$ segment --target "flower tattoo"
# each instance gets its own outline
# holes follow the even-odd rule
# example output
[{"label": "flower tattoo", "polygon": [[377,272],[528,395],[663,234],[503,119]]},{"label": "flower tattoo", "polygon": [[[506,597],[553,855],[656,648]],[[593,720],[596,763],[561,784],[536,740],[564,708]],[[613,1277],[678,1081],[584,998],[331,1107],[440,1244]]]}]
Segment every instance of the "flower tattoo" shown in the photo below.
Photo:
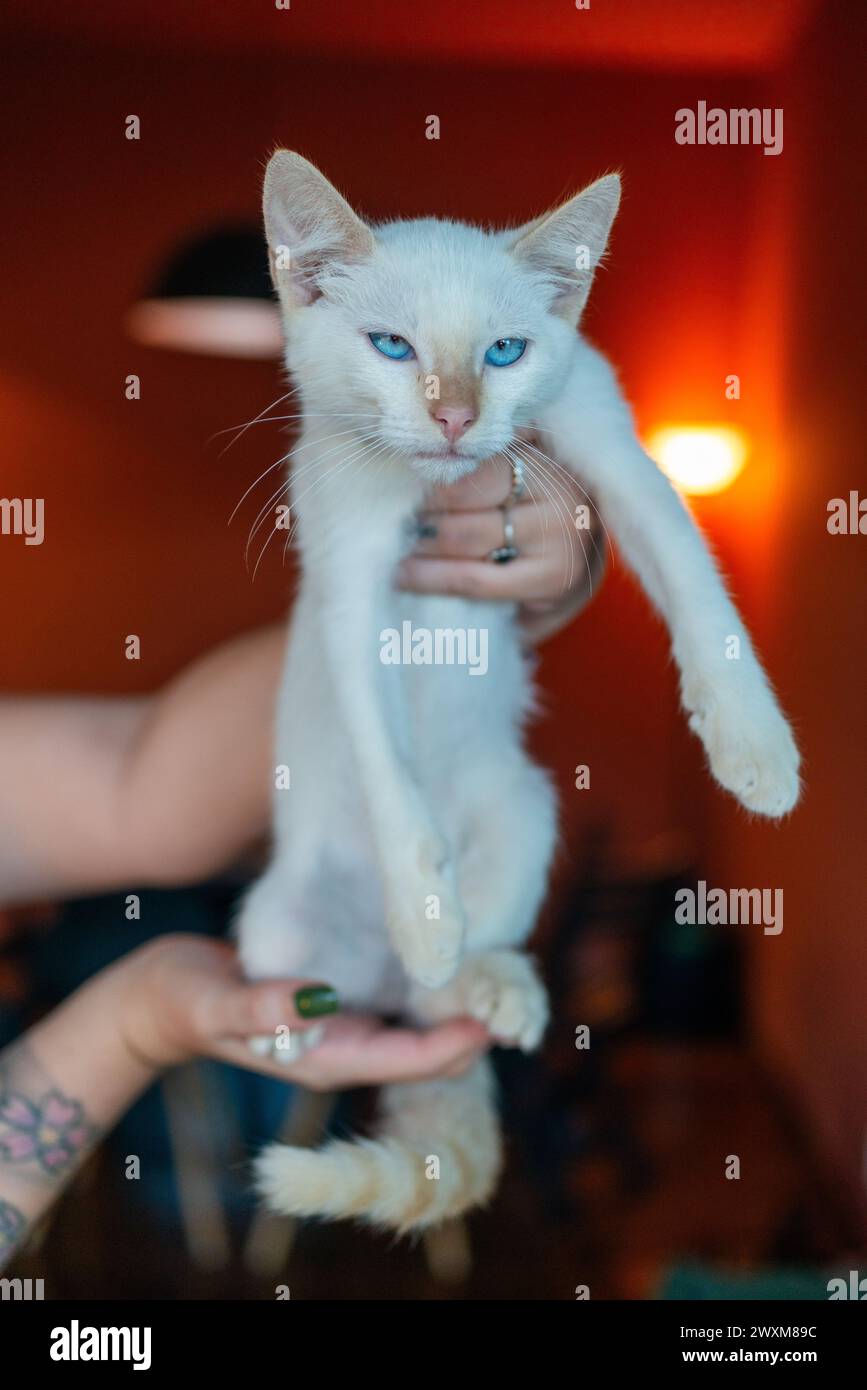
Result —
[{"label": "flower tattoo", "polygon": [[29,1047],[25,1038],[0,1052],[0,1268],[25,1243],[32,1219],[31,1210],[39,1214],[45,1201],[26,1198],[20,1209],[11,1200],[17,1188],[42,1188],[42,1198],[60,1188],[82,1162],[99,1138],[99,1130],[92,1124],[81,1102],[65,1094]]},{"label": "flower tattoo", "polygon": [[52,1090],[36,1102],[18,1092],[10,1091],[0,1096],[0,1157],[13,1163],[33,1161],[47,1174],[58,1174],[78,1160],[90,1137],[90,1130],[80,1103],[66,1098],[56,1090]]}]

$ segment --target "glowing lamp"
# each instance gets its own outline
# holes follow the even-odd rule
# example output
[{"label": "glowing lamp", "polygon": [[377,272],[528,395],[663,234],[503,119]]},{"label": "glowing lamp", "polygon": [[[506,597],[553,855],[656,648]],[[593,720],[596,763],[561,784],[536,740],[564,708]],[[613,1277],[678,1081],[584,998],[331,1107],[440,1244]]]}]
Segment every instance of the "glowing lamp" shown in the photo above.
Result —
[{"label": "glowing lamp", "polygon": [[649,453],[679,490],[688,494],[701,495],[717,493],[729,487],[742,470],[748,453],[747,438],[735,427],[715,426],[667,426],[656,429],[649,438],[647,446]]}]

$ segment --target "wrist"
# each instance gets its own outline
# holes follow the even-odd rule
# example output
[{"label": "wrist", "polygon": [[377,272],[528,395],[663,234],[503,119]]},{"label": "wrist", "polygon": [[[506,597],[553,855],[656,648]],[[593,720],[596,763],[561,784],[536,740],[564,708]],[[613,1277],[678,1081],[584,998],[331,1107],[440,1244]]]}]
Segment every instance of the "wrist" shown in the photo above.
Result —
[{"label": "wrist", "polygon": [[584,608],[589,596],[586,590],[583,586],[579,591],[569,593],[565,598],[547,603],[539,602],[526,604],[519,607],[518,615],[522,638],[526,646],[533,647],[539,644],[562,629]]},{"label": "wrist", "polygon": [[102,972],[81,991],[83,1006],[100,1016],[131,1077],[138,1080],[143,1087],[149,1086],[172,1061],[160,1044],[159,993],[153,988],[152,967],[153,954],[159,943],[153,942],[137,949]]},{"label": "wrist", "polygon": [[582,567],[582,577],[580,583],[559,598],[548,601],[538,601],[519,605],[518,616],[522,636],[526,645],[532,647],[554,635],[575,618],[587,605],[596,594],[604,576],[607,558],[604,546],[591,534],[591,551]]},{"label": "wrist", "polygon": [[128,1029],[127,1001],[131,994],[126,960],[101,972],[27,1033],[28,1044],[34,1057],[54,1086],[68,1096],[79,1098],[87,1109],[90,1122],[99,1130],[109,1129],[121,1112],[157,1078],[158,1070],[147,1057],[137,1050],[134,1035]]}]

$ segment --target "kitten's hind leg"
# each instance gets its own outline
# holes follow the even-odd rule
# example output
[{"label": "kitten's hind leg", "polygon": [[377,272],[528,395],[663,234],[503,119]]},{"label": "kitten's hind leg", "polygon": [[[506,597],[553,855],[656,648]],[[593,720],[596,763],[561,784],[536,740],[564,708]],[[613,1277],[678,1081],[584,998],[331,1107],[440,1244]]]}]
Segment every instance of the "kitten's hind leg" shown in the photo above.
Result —
[{"label": "kitten's hind leg", "polygon": [[[234,929],[244,974],[250,979],[260,979],[303,976],[310,951],[310,935],[293,916],[293,895],[287,886],[285,877],[276,865],[272,865],[250,888],[241,904]],[[284,1063],[293,1062],[322,1039],[322,1029],[301,1030],[287,1027],[284,1031],[251,1036],[248,1040],[249,1049],[258,1056],[271,1056]]]},{"label": "kitten's hind leg", "polygon": [[465,957],[455,978],[447,985],[435,990],[413,987],[409,997],[409,1012],[418,1022],[437,1022],[467,1014],[485,1024],[494,1038],[503,1045],[519,1047],[526,1052],[534,1051],[539,1045],[549,1018],[547,995],[530,957],[518,951],[504,949],[487,951]]},{"label": "kitten's hind leg", "polygon": [[292,977],[303,973],[309,950],[309,931],[305,932],[293,916],[294,901],[297,897],[288,886],[285,876],[273,863],[247,892],[240,905],[234,928],[241,963],[247,977],[254,980],[281,977]]},{"label": "kitten's hind leg", "polygon": [[530,936],[545,895],[557,831],[556,795],[547,773],[518,752],[471,766],[469,778],[457,794],[461,805],[461,852],[458,865],[459,892],[467,917],[467,950],[476,953],[487,948],[522,945]]},{"label": "kitten's hind leg", "polygon": [[531,1051],[538,1046],[548,1020],[547,996],[529,956],[509,947],[522,945],[530,935],[546,889],[548,872],[556,837],[556,803],[549,777],[520,754],[485,765],[473,764],[466,786],[457,790],[462,806],[464,849],[459,862],[459,885],[468,918],[467,953],[454,979],[438,990],[412,989],[409,1007],[419,1021],[436,1021],[467,1013],[485,1023],[498,1042]]}]

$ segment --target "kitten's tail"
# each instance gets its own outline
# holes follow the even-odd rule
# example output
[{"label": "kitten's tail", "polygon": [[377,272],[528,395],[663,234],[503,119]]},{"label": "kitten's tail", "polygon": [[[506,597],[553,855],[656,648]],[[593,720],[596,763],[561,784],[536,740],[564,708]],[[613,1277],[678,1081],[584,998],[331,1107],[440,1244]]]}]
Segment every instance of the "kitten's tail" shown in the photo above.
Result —
[{"label": "kitten's tail", "polygon": [[371,1225],[392,1229],[401,1234],[433,1226],[487,1200],[495,1188],[501,1165],[501,1141],[492,1067],[485,1057],[462,1077],[386,1086],[382,1093],[384,1121],[375,1140],[332,1141],[315,1150],[272,1144],[255,1160],[256,1188],[272,1209],[287,1215],[339,1218],[354,1217]]}]

